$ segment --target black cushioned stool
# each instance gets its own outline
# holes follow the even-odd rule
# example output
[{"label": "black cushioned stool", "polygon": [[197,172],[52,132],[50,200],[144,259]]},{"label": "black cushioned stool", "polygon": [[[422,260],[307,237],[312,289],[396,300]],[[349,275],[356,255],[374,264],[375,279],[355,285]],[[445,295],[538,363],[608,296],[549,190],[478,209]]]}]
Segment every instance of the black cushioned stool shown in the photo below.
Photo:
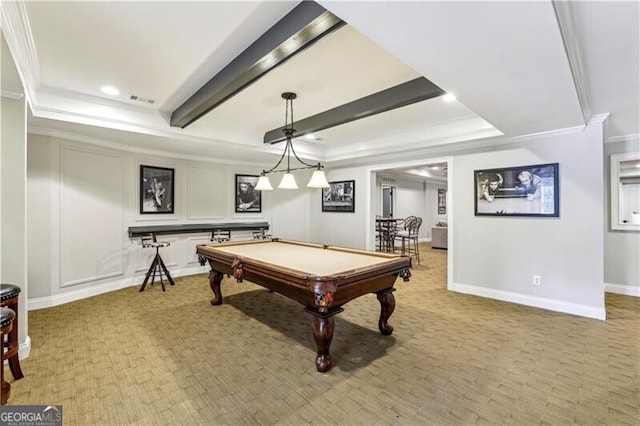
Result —
[{"label": "black cushioned stool", "polygon": [[19,328],[19,314],[18,302],[21,289],[19,286],[12,284],[0,284],[0,306],[11,309],[15,315],[12,330],[8,333],[6,345],[3,339],[3,345],[10,347],[5,355],[3,355],[3,360],[8,360],[11,372],[15,380],[18,380],[24,377],[19,360],[19,342],[18,338]]},{"label": "black cushioned stool", "polygon": [[170,246],[170,242],[157,242],[155,234],[154,235],[141,237],[142,243],[142,247],[146,248],[150,247],[156,249],[156,254],[150,267],[146,274],[145,279],[139,291],[142,292],[145,288],[150,277],[151,277],[151,285],[153,285],[155,279],[156,273],[159,275],[162,288],[165,292],[165,285],[162,276],[165,275],[171,285],[175,285],[175,284],[159,253],[159,248],[162,248]]},{"label": "black cushioned stool", "polygon": [[[14,311],[5,307],[0,307],[0,341],[4,343],[5,337],[9,335],[12,331],[16,315]],[[0,367],[0,404],[5,405],[9,398],[11,385],[4,380],[4,363],[5,359],[8,359],[8,353],[13,349],[9,346],[5,348],[3,344],[0,360],[1,362]]]}]

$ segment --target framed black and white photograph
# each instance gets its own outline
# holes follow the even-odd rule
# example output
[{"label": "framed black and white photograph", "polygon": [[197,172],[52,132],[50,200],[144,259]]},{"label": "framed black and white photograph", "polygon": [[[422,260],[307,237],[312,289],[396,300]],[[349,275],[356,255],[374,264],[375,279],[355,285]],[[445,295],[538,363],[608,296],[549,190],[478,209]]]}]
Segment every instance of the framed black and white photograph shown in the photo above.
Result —
[{"label": "framed black and white photograph", "polygon": [[329,182],[330,186],[331,187],[322,189],[322,212],[349,212],[353,213],[355,210],[355,180]]},{"label": "framed black and white photograph", "polygon": [[256,190],[255,189],[259,176],[255,175],[247,175],[235,174],[235,213],[261,213],[261,192]]},{"label": "framed black and white photograph", "polygon": [[541,217],[559,217],[559,170],[558,163],[544,164],[474,171],[475,192],[475,216],[518,216]]},{"label": "framed black and white photograph", "polygon": [[444,189],[438,189],[438,194],[437,198],[438,204],[438,214],[446,214],[446,192],[448,192]]},{"label": "framed black and white photograph", "polygon": [[174,169],[170,168],[140,165],[140,214],[174,214]]}]

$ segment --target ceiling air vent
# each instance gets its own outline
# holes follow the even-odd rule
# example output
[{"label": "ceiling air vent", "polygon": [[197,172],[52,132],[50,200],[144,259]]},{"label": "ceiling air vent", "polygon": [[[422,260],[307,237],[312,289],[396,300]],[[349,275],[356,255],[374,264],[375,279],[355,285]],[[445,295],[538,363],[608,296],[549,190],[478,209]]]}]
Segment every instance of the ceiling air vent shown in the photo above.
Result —
[{"label": "ceiling air vent", "polygon": [[137,96],[138,95],[130,95],[130,100],[138,102],[140,102],[148,104],[154,104],[155,102],[155,100],[151,99],[149,99]]}]

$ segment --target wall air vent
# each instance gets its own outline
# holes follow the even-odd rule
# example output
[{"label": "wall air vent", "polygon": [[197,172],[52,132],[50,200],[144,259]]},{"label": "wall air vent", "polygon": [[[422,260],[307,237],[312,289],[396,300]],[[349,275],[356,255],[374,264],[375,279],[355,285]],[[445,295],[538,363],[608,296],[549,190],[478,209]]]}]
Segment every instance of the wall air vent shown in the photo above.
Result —
[{"label": "wall air vent", "polygon": [[382,176],[381,181],[384,183],[396,183],[396,179],[393,177],[386,176]]},{"label": "wall air vent", "polygon": [[140,102],[148,104],[154,104],[155,102],[155,100],[141,97],[132,94],[131,96],[130,94],[130,100],[138,102]]}]

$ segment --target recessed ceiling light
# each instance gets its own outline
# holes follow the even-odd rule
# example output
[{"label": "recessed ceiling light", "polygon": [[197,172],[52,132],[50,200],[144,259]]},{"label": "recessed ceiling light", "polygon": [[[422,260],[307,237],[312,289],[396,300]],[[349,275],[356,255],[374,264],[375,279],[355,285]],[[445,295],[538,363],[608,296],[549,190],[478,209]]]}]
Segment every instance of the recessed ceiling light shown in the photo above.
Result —
[{"label": "recessed ceiling light", "polygon": [[309,140],[316,140],[316,138],[314,134],[310,133],[305,135],[305,138]]},{"label": "recessed ceiling light", "polygon": [[444,95],[442,99],[446,102],[452,102],[456,100],[456,97],[452,94],[448,93]]},{"label": "recessed ceiling light", "polygon": [[100,88],[102,92],[108,95],[115,96],[119,95],[119,90],[112,86],[104,86]]}]

